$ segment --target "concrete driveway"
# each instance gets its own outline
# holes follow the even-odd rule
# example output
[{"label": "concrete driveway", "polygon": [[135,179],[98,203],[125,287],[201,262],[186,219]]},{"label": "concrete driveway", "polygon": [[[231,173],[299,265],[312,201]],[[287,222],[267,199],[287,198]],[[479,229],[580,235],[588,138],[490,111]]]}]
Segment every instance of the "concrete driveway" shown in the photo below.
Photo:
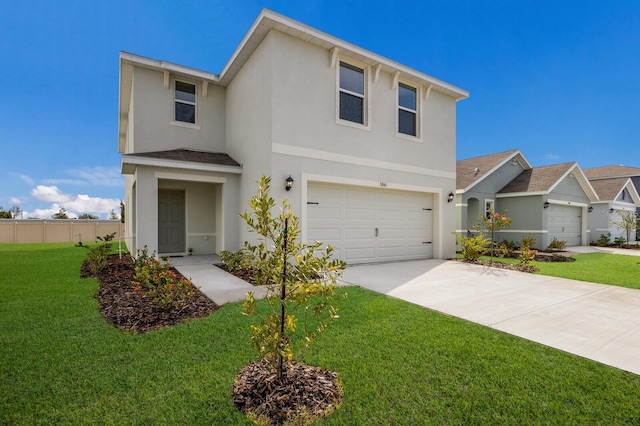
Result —
[{"label": "concrete driveway", "polygon": [[511,271],[452,261],[424,260],[348,267],[343,276],[344,283],[353,284],[447,314],[480,324],[640,375],[640,291],[625,288]]}]

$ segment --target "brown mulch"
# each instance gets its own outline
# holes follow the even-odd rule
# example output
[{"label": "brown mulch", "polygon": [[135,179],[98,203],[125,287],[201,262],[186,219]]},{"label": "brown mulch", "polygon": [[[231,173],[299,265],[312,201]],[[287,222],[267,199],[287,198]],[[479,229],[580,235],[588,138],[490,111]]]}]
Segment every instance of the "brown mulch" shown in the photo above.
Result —
[{"label": "brown mulch", "polygon": [[[152,299],[134,291],[131,283],[135,273],[130,255],[121,255],[113,254],[108,256],[106,265],[96,277],[100,283],[99,288],[95,296],[99,302],[101,315],[110,323],[122,330],[135,333],[142,333],[159,328],[170,326],[190,319],[203,317],[210,314],[218,308],[216,304],[199,291],[192,297],[187,300],[177,302],[165,309],[159,308]],[[88,266],[88,262],[84,261],[79,275],[84,278],[93,276]],[[183,277],[178,271],[172,268],[179,278]]]},{"label": "brown mulch", "polygon": [[515,264],[510,264],[497,261],[497,260],[492,263],[490,261],[478,260],[469,260],[453,258],[451,260],[460,261],[466,263],[502,269],[514,270],[517,271],[530,273],[534,273],[538,271],[538,268],[531,266],[522,266]]},{"label": "brown mulch", "polygon": [[245,269],[238,269],[230,270],[226,264],[218,264],[214,265],[221,269],[247,282],[253,285],[256,285],[255,278],[253,271]]},{"label": "brown mulch", "polygon": [[337,373],[295,362],[286,363],[283,367],[283,377],[278,384],[276,371],[270,367],[266,360],[258,360],[244,367],[237,375],[233,388],[233,400],[235,405],[252,419],[265,421],[265,425],[281,425],[287,422],[293,424],[308,424],[315,420],[326,416],[340,406],[344,396],[343,389]]}]

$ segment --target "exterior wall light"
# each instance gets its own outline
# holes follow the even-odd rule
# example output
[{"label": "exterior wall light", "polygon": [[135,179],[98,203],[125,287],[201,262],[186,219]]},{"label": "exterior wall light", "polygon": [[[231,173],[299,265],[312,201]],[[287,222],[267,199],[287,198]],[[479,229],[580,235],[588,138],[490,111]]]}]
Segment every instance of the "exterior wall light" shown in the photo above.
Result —
[{"label": "exterior wall light", "polygon": [[285,181],[285,187],[286,191],[290,191],[293,186],[294,180],[290,175]]},{"label": "exterior wall light", "polygon": [[588,211],[589,213],[593,211],[593,206],[589,206]]},{"label": "exterior wall light", "polygon": [[453,191],[452,193],[451,191],[448,195],[447,202],[449,202],[449,203],[453,201],[454,197]]},{"label": "exterior wall light", "polygon": [[612,209],[611,207],[609,210],[609,213],[613,213],[614,211],[613,207]]},{"label": "exterior wall light", "polygon": [[548,201],[545,201],[543,205],[544,209],[548,208],[550,204]]}]

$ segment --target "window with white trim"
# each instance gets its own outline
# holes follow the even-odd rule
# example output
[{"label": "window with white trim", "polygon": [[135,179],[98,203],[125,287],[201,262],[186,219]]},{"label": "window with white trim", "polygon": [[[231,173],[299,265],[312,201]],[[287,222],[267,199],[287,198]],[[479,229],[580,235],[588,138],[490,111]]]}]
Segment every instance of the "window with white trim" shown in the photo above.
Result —
[{"label": "window with white trim", "polygon": [[195,124],[196,120],[196,88],[195,84],[188,83],[175,80],[175,112],[174,117],[176,122],[190,123]]},{"label": "window with white trim", "polygon": [[365,125],[366,108],[365,83],[365,70],[350,64],[341,61],[339,69],[339,119]]},{"label": "window with white trim", "polygon": [[414,136],[418,136],[418,102],[417,89],[402,83],[398,83],[398,133]]},{"label": "window with white trim", "polygon": [[495,207],[495,201],[493,200],[485,200],[485,216],[487,219],[491,219],[492,215],[492,214],[495,210],[494,205]]}]

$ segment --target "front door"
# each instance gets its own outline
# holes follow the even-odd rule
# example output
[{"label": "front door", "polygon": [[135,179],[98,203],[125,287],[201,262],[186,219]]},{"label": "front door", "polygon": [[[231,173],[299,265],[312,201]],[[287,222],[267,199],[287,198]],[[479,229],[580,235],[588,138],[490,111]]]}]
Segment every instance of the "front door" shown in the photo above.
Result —
[{"label": "front door", "polygon": [[168,253],[185,252],[186,248],[185,231],[185,195],[183,190],[159,190],[158,197],[158,253]]}]

